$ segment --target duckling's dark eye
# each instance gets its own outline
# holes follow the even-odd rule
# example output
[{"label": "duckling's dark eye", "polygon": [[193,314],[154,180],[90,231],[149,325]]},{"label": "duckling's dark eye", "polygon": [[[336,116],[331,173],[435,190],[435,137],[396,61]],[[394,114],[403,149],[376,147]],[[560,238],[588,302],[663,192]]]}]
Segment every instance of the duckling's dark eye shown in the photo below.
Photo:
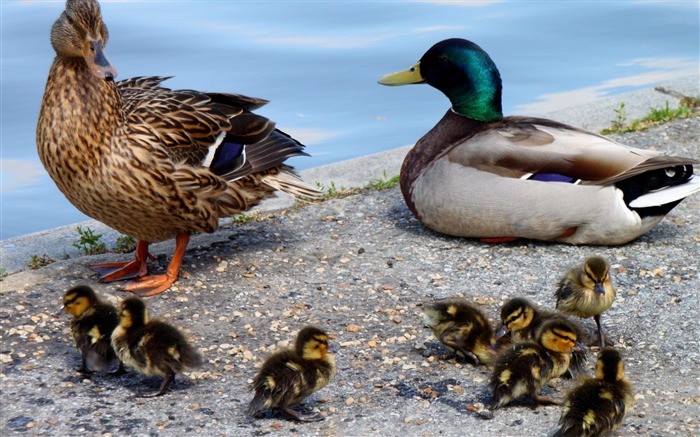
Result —
[{"label": "duckling's dark eye", "polygon": [[74,24],[74,20],[72,16],[70,14],[66,13],[65,13],[66,18],[69,23],[69,24],[73,25]]}]

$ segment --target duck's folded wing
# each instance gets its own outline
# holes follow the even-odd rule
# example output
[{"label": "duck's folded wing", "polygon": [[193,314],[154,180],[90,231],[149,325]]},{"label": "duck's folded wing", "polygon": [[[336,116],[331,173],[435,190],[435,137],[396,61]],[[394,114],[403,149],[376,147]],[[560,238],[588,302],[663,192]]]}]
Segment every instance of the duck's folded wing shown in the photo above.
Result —
[{"label": "duck's folded wing", "polygon": [[128,129],[123,134],[129,136],[130,142],[136,145],[140,144],[156,153],[163,153],[174,162],[184,162],[190,165],[198,166],[204,163],[212,147],[216,148],[224,141],[245,144],[253,144],[266,138],[274,129],[275,124],[265,117],[255,114],[249,111],[265,104],[265,100],[235,94],[205,93],[189,90],[171,90],[159,84],[168,77],[139,77],[118,83],[125,116],[125,125]]},{"label": "duck's folded wing", "polygon": [[450,161],[481,170],[509,177],[520,178],[538,174],[562,175],[584,184],[607,185],[656,169],[696,164],[694,159],[660,155],[658,152],[625,146],[602,136],[564,124],[544,119],[516,117],[508,117],[501,122],[495,123],[452,148],[447,154]]}]

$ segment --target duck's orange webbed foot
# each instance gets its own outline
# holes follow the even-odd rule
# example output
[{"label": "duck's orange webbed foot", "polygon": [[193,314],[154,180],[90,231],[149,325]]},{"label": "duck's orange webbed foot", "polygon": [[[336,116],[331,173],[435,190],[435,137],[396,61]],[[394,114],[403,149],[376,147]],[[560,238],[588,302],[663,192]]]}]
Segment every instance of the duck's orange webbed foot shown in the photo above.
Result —
[{"label": "duck's orange webbed foot", "polygon": [[170,288],[177,279],[179,274],[180,269],[189,240],[189,234],[178,234],[176,238],[176,246],[174,254],[165,274],[161,275],[142,276],[130,282],[123,287],[123,290],[132,292],[142,297],[152,296],[163,292]]},{"label": "duck's orange webbed foot", "polygon": [[146,297],[155,295],[163,292],[171,287],[177,278],[177,276],[172,277],[167,274],[162,275],[155,275],[140,277],[135,280],[130,282],[122,287],[122,290],[132,292],[141,297]]},{"label": "duck's orange webbed foot", "polygon": [[89,268],[100,275],[100,281],[105,283],[145,276],[147,273],[147,259],[155,259],[148,251],[148,247],[149,243],[139,239],[135,253],[135,258],[133,261],[123,262],[105,263],[89,266]]}]

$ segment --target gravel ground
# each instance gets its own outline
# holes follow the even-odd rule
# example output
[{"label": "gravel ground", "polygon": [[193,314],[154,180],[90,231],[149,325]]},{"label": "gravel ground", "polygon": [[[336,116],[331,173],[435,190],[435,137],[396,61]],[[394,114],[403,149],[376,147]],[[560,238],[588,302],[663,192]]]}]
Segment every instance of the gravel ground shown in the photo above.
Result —
[{"label": "gravel ground", "polygon": [[[71,346],[68,317],[51,318],[67,288],[85,282],[116,302],[126,295],[114,285],[99,284],[87,265],[131,256],[112,254],[61,261],[39,270],[15,273],[3,279],[0,311],[2,404],[0,434],[7,435],[266,435],[439,435],[522,436],[547,435],[556,425],[560,408],[515,406],[498,410],[492,420],[483,420],[466,407],[488,402],[488,368],[456,363],[422,325],[420,304],[456,294],[478,304],[489,317],[495,318],[503,301],[522,294],[551,309],[556,283],[568,267],[595,253],[607,257],[612,264],[619,297],[603,318],[606,333],[623,353],[628,376],[636,391],[636,401],[619,435],[671,436],[700,435],[700,356],[698,318],[699,195],[686,200],[649,233],[631,244],[617,247],[577,247],[529,242],[492,245],[439,235],[423,228],[408,211],[396,187],[263,214],[261,221],[226,226],[214,234],[195,236],[185,258],[182,277],[170,291],[147,300],[151,314],[183,327],[207,362],[199,371],[178,376],[168,395],[151,399],[134,398],[136,389],[157,388],[161,380],[132,373],[118,378],[98,375],[87,380],[75,372],[80,356]],[[307,399],[306,405],[327,417],[322,423],[299,424],[274,414],[258,421],[244,417],[243,410],[252,397],[249,386],[264,356],[290,341],[305,324],[316,324],[334,335],[339,371],[333,383]],[[645,132],[623,135],[622,142],[641,147],[654,147],[685,156],[700,156],[700,118],[672,122]],[[558,378],[546,387],[544,393],[560,398],[574,382]],[[163,271],[171,255],[158,257],[151,271]],[[592,319],[583,325],[594,330]]]}]

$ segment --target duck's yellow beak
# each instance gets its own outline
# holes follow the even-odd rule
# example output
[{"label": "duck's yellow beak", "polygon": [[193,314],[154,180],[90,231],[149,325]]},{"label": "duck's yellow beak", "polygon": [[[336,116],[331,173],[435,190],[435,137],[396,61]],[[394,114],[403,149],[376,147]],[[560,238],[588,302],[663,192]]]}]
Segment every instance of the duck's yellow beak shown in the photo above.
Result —
[{"label": "duck's yellow beak", "polygon": [[424,83],[425,81],[420,72],[420,62],[406,70],[389,74],[382,77],[378,80],[379,84],[390,86],[395,86],[409,84],[417,84]]},{"label": "duck's yellow beak", "polygon": [[83,51],[84,58],[90,70],[97,78],[110,81],[117,77],[117,71],[108,58],[100,40],[90,39],[85,44]]}]

